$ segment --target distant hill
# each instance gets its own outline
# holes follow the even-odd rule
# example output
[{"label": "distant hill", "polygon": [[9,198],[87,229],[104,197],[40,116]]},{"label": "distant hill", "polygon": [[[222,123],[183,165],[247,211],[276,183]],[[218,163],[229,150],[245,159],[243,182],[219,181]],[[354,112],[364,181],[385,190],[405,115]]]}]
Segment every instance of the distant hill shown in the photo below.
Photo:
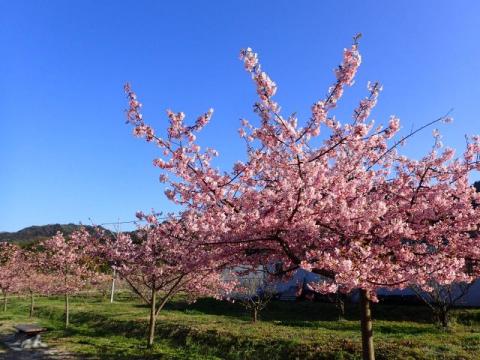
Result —
[{"label": "distant hill", "polygon": [[21,243],[25,244],[39,241],[44,240],[53,236],[59,231],[67,235],[68,235],[84,226],[88,230],[92,230],[94,227],[86,225],[66,224],[48,224],[50,225],[35,226],[31,226],[20,230],[16,232],[0,232],[0,242],[10,242]]}]

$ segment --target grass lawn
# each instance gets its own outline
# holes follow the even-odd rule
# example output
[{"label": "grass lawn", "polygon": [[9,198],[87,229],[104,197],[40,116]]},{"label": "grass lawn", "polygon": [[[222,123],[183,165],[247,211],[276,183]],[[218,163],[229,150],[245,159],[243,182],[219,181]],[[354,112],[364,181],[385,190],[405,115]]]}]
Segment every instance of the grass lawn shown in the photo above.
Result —
[{"label": "grass lawn", "polygon": [[[347,320],[337,321],[335,307],[330,304],[304,302],[298,303],[272,302],[266,310],[260,314],[261,322],[251,324],[248,314],[238,305],[205,298],[190,305],[179,299],[172,303],[158,316],[156,346],[148,351],[145,346],[148,316],[148,308],[126,294],[113,304],[99,297],[76,297],[71,302],[71,328],[63,330],[63,300],[59,298],[37,298],[36,319],[28,319],[28,299],[11,299],[7,313],[0,312],[0,332],[9,332],[13,323],[36,322],[50,329],[44,337],[48,344],[78,355],[82,358],[121,359],[294,359],[360,359],[360,336],[358,316],[355,306],[347,307]],[[374,306],[374,333],[377,359],[480,359],[480,310],[475,309],[455,311],[456,320],[447,332],[429,323],[430,315],[427,308],[412,306],[379,305]]]}]

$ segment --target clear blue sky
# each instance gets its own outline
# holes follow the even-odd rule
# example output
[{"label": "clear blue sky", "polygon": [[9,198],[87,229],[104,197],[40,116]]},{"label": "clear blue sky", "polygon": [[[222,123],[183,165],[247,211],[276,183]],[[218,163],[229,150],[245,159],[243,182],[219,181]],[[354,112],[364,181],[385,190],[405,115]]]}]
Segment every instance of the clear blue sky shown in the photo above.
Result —
[{"label": "clear blue sky", "polygon": [[[255,96],[253,86],[238,59],[239,49],[248,46],[259,52],[264,68],[279,85],[278,99],[286,113],[297,111],[305,119],[312,103],[323,96],[333,77],[332,69],[340,62],[342,49],[350,44],[353,34],[363,32],[361,47],[363,62],[356,84],[341,103],[338,115],[348,120],[354,105],[364,94],[367,80],[380,80],[385,87],[373,116],[380,123],[394,113],[401,118],[404,131],[440,116],[453,107],[455,123],[442,128],[445,143],[460,150],[464,148],[464,134],[480,133],[480,1],[246,1],[100,1],[96,0],[28,1],[2,1],[0,8],[0,35],[2,59],[0,68],[0,231],[13,231],[34,224],[88,222],[90,217],[97,223],[132,219],[136,210],[171,210],[158,179],[159,171],[150,165],[157,149],[132,137],[131,130],[124,122],[125,100],[121,85],[126,81],[131,82],[141,98],[147,119],[160,128],[166,125],[165,108],[182,111],[192,118],[213,106],[215,117],[201,136],[201,144],[213,146],[220,151],[219,167],[226,167],[234,160],[243,157],[243,147],[237,138],[238,118],[253,118],[251,109]],[[430,147],[432,134],[430,129],[410,142],[406,150],[409,155],[419,155]]]}]

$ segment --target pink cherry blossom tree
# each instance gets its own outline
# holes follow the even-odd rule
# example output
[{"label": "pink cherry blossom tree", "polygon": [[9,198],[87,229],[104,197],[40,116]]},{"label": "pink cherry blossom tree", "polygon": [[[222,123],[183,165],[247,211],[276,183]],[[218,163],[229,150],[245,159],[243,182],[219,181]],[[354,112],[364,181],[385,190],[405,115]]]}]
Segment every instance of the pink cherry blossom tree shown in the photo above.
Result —
[{"label": "pink cherry blossom tree", "polygon": [[128,283],[136,295],[150,307],[150,318],[148,332],[148,347],[152,346],[154,342],[156,319],[163,308],[172,297],[181,292],[186,294],[191,301],[202,295],[218,296],[229,291],[230,285],[222,279],[221,271],[227,263],[216,255],[217,251],[207,251],[198,247],[198,239],[190,227],[187,219],[176,219],[172,217],[168,221],[160,222],[155,215],[145,215],[138,213],[138,218],[147,221],[146,226],[139,226],[137,232],[140,239],[133,241],[129,234],[119,233],[114,237],[105,236],[96,244],[102,259],[107,261],[115,270],[118,275]]},{"label": "pink cherry blossom tree", "polygon": [[84,228],[71,234],[68,240],[61,233],[57,233],[54,237],[45,241],[41,244],[45,255],[44,262],[44,266],[47,275],[53,276],[53,281],[50,286],[54,293],[63,295],[65,300],[65,309],[64,316],[66,329],[69,325],[70,319],[70,297],[85,287],[95,277],[94,264],[88,254],[84,251],[83,246],[91,236]]},{"label": "pink cherry blossom tree", "polygon": [[16,245],[11,244],[6,242],[4,243],[0,243],[0,290],[2,294],[3,300],[3,311],[6,312],[7,310],[7,298],[9,294],[18,290],[19,281],[18,274],[18,270],[16,262],[16,258],[18,257],[19,249]]},{"label": "pink cherry blossom tree", "polygon": [[22,249],[19,253],[19,255],[16,260],[17,270],[17,275],[19,282],[19,292],[27,294],[30,298],[29,317],[33,317],[35,306],[35,295],[48,295],[56,291],[54,287],[56,282],[54,277],[50,274],[44,272],[43,266],[45,265],[44,253],[30,249]]},{"label": "pink cherry blossom tree", "polygon": [[196,140],[196,135],[211,119],[214,110],[209,110],[190,125],[186,125],[184,113],[167,112],[170,123],[165,137],[161,137],[144,120],[140,110],[142,106],[128,84],[125,88],[129,101],[128,122],[134,125],[134,135],[153,143],[164,151],[162,157],[154,160],[154,165],[164,170],[160,180],[169,184],[166,195],[170,200],[184,207],[185,215],[198,220],[194,226],[200,234],[211,234],[203,246],[245,255],[239,264],[258,264],[282,261],[281,273],[288,273],[300,267],[325,276],[329,281],[312,285],[317,290],[325,292],[360,290],[362,317],[361,322],[364,359],[374,359],[370,301],[375,301],[377,288],[403,288],[412,284],[428,289],[430,283],[447,284],[456,281],[471,281],[472,277],[464,271],[465,259],[479,259],[480,253],[477,237],[479,210],[472,205],[480,199],[469,183],[469,173],[479,169],[480,136],[469,137],[466,150],[456,158],[453,149],[444,148],[438,131],[434,131],[433,147],[416,161],[401,154],[399,149],[407,140],[426,127],[450,121],[448,114],[428,123],[404,136],[399,136],[400,120],[392,115],[386,126],[376,125],[370,116],[382,88],[378,82],[368,84],[366,96],[353,111],[351,121],[341,122],[332,113],[341,99],[345,89],[353,84],[361,59],[356,36],[353,45],[344,51],[342,64],[335,70],[336,81],[328,89],[326,96],[312,105],[310,118],[301,125],[295,114],[283,116],[279,104],[273,99],[278,87],[261,68],[257,55],[249,48],[241,51],[241,58],[256,87],[259,98],[253,108],[260,118],[258,126],[244,119],[238,133],[245,140],[247,161],[235,163],[231,172],[223,172],[210,164],[218,152],[208,148],[202,151]]}]

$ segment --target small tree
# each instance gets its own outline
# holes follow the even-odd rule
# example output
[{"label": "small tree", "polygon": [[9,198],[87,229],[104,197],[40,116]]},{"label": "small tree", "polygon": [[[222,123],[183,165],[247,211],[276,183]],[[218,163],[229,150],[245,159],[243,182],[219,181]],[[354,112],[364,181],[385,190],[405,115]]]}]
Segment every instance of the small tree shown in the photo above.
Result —
[{"label": "small tree", "polygon": [[48,295],[54,291],[55,291],[55,278],[50,274],[43,272],[43,267],[45,263],[44,254],[38,251],[23,249],[17,258],[18,276],[20,280],[19,291],[28,295],[30,299],[29,314],[30,318],[34,316],[35,306],[35,295]]},{"label": "small tree", "polygon": [[45,254],[44,265],[45,274],[53,277],[52,290],[54,289],[54,293],[63,295],[65,300],[65,309],[64,314],[65,324],[65,328],[69,327],[70,319],[70,297],[83,289],[94,276],[95,272],[91,260],[83,249],[84,245],[91,238],[86,230],[82,229],[71,234],[69,241],[60,233],[48,240],[44,241],[41,245]]},{"label": "small tree", "polygon": [[433,281],[430,286],[421,288],[417,286],[411,286],[411,288],[424,303],[431,309],[433,316],[435,322],[444,329],[448,328],[450,321],[450,314],[452,309],[461,304],[462,301],[467,294],[473,283],[467,283],[463,282],[446,284],[442,285]]},{"label": "small tree", "polygon": [[220,272],[225,264],[214,256],[198,248],[195,232],[191,232],[185,219],[177,220],[172,217],[167,221],[160,223],[154,215],[145,216],[139,212],[138,217],[143,220],[147,220],[147,225],[138,228],[138,239],[134,242],[129,234],[121,233],[114,237],[103,238],[99,243],[100,257],[113,266],[119,276],[127,282],[135,294],[150,307],[150,316],[147,341],[147,346],[151,347],[154,342],[156,319],[163,308],[172,297],[180,292],[184,292],[192,302],[197,296],[206,295],[218,296],[223,291],[228,291],[229,287],[222,279]]},{"label": "small tree", "polygon": [[260,312],[265,309],[268,304],[276,294],[276,285],[269,274],[265,271],[263,266],[254,270],[250,268],[246,269],[240,269],[236,271],[236,285],[231,295],[232,301],[239,301],[245,309],[250,312],[253,323],[256,323]]}]

